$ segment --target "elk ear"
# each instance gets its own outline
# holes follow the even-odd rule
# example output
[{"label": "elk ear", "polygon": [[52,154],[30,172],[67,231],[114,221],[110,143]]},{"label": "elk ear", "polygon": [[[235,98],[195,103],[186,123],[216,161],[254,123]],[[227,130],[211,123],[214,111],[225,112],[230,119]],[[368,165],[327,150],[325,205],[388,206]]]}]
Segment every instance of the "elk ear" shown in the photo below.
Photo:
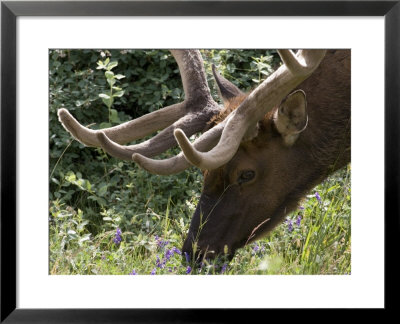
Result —
[{"label": "elk ear", "polygon": [[224,102],[229,101],[234,98],[243,95],[243,92],[237,87],[234,84],[227,80],[218,73],[214,64],[212,64],[212,71],[218,87],[219,93]]},{"label": "elk ear", "polygon": [[297,90],[296,91],[288,95],[281,103],[279,107],[274,114],[274,122],[277,129],[283,138],[286,145],[289,146],[293,145],[297,139],[300,133],[306,129],[308,121],[306,96],[303,90]]}]

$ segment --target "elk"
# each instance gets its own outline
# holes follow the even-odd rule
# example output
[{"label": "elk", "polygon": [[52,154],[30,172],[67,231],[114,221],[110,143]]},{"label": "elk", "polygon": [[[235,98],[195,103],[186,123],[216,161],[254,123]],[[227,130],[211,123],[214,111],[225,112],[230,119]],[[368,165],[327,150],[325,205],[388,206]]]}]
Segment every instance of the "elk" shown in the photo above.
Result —
[{"label": "elk", "polygon": [[[237,249],[264,236],[283,220],[286,215],[297,208],[300,201],[309,191],[332,173],[350,163],[350,101],[351,97],[350,76],[351,50],[310,50],[278,50],[283,64],[250,94],[246,94],[219,74],[213,66],[213,73],[225,106],[221,108],[211,97],[200,52],[195,50],[171,50],[172,54],[177,62],[181,75],[185,98],[183,102],[169,106],[120,125],[106,129],[92,130],[83,126],[65,109],[58,110],[59,120],[75,139],[88,146],[100,147],[114,157],[135,162],[151,173],[165,175],[178,173],[193,165],[203,170],[204,183],[200,199],[191,221],[190,227],[182,250],[197,258],[205,257],[212,258],[225,252],[231,258]],[[169,159],[157,160],[152,158],[178,144],[183,152]],[[123,145],[162,129],[154,138],[135,145]],[[192,144],[187,137],[203,131]]]}]

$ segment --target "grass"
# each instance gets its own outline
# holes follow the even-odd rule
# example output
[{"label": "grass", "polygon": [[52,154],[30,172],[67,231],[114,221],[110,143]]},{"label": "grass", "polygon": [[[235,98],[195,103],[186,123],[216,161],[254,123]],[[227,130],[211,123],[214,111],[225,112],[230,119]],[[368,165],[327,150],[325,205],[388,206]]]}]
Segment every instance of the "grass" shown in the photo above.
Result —
[{"label": "grass", "polygon": [[[301,208],[287,216],[286,220],[268,236],[239,250],[229,263],[222,257],[210,263],[204,262],[200,268],[182,254],[180,250],[190,223],[190,219],[199,198],[202,177],[197,171],[189,170],[178,176],[166,177],[152,176],[132,165],[120,162],[105,167],[105,175],[91,183],[79,173],[68,173],[58,180],[57,190],[51,194],[49,229],[50,252],[49,273],[55,275],[124,275],[135,274],[144,275],[153,274],[158,275],[177,274],[181,275],[206,274],[232,275],[249,274],[351,274],[351,211],[350,166],[337,172],[318,186],[302,201]],[[68,201],[62,195],[71,192]]]}]

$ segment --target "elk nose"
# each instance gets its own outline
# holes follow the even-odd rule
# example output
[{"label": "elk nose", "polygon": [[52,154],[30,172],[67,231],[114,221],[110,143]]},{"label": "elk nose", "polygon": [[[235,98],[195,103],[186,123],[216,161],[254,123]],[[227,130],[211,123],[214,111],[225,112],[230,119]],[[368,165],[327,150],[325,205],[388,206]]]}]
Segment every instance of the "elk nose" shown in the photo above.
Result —
[{"label": "elk nose", "polygon": [[182,250],[182,256],[183,262],[189,263],[192,264],[200,264],[202,260],[203,256],[203,254],[201,250],[197,247],[197,244],[192,242],[192,240],[186,239],[183,245]]},{"label": "elk nose", "polygon": [[[204,255],[202,251],[195,251],[197,252],[189,251],[183,251],[182,254],[182,261],[184,264],[188,264],[192,266],[200,267],[203,262]],[[207,255],[207,259],[212,259],[208,257]]]},{"label": "elk nose", "polygon": [[182,256],[183,262],[185,262],[190,263],[192,259],[192,248],[191,243],[187,238],[184,242],[182,249]]},{"label": "elk nose", "polygon": [[212,261],[216,258],[220,258],[221,257],[229,261],[232,259],[233,255],[229,254],[225,254],[221,252],[217,252],[212,250],[208,250],[204,251],[203,250],[198,248],[194,251],[193,252],[193,247],[188,248],[187,249],[185,245],[182,249],[182,261],[187,263],[200,265],[200,264],[204,262],[204,259],[208,261]]},{"label": "elk nose", "polygon": [[196,261],[199,257],[200,256],[199,251],[194,252],[193,249],[193,245],[191,241],[187,239],[184,243],[182,249],[182,256],[183,262],[190,263],[192,263]]}]

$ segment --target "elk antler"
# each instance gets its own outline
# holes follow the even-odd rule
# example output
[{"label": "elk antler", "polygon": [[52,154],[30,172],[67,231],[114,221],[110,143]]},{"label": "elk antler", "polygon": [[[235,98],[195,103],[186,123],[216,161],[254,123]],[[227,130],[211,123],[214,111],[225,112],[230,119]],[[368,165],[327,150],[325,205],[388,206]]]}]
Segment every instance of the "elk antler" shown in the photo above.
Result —
[{"label": "elk antler", "polygon": [[325,55],[326,50],[301,50],[295,55],[291,50],[280,50],[279,53],[284,64],[259,86],[244,100],[240,106],[227,117],[226,125],[223,130],[218,144],[209,152],[202,152],[196,149],[196,145],[192,145],[183,131],[179,129],[174,130],[174,134],[178,143],[182,150],[187,161],[200,168],[209,170],[217,168],[226,163],[234,156],[240,144],[243,137],[249,130],[256,126],[257,122],[262,119],[265,114],[278,105],[285,96],[303,81],[310,76],[320,63]]},{"label": "elk antler", "polygon": [[[174,157],[167,159],[162,160],[158,160],[147,158],[140,154],[136,153],[132,154],[132,160],[137,163],[143,168],[151,173],[162,175],[166,175],[175,174],[180,172],[190,167],[190,163],[186,159],[182,151],[181,153]],[[206,152],[216,145],[226,124],[226,119],[220,123],[201,135],[193,144],[196,149],[202,152]]]},{"label": "elk antler", "polygon": [[[210,119],[220,111],[219,105],[212,99],[205,75],[202,57],[199,51],[191,50],[170,50],[178,64],[186,99],[180,103],[169,106],[120,125],[102,130],[92,130],[83,126],[65,109],[58,109],[59,119],[63,126],[79,141],[88,146],[100,147],[113,156],[126,160],[131,160],[134,153],[139,153],[147,157],[156,156],[177,144],[173,135],[174,130],[180,128],[188,137],[203,130]],[[160,133],[149,140],[136,145],[124,146],[120,145],[143,137],[163,128]]]}]

